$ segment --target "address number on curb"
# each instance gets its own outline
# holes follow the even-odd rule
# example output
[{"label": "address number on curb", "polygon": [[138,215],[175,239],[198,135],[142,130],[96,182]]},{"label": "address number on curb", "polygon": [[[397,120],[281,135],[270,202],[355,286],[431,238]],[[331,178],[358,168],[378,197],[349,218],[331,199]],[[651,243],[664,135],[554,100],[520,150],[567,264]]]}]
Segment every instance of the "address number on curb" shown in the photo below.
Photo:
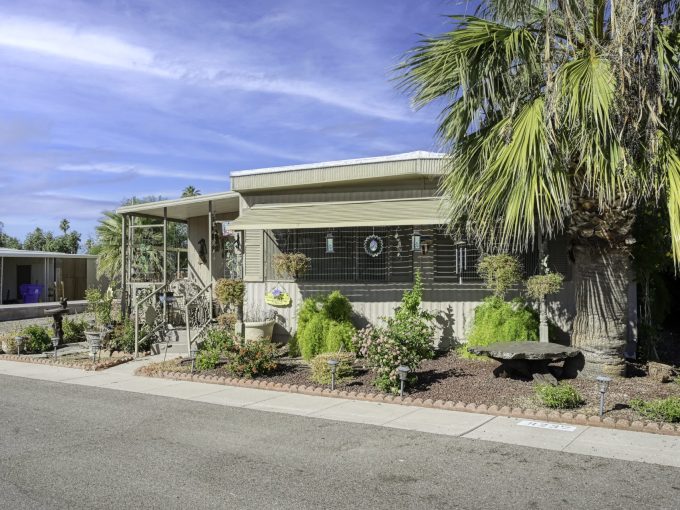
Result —
[{"label": "address number on curb", "polygon": [[519,422],[518,421],[518,425],[545,429],[555,430],[567,432],[572,432],[576,431],[576,427],[573,426],[550,423],[528,420],[523,420]]}]

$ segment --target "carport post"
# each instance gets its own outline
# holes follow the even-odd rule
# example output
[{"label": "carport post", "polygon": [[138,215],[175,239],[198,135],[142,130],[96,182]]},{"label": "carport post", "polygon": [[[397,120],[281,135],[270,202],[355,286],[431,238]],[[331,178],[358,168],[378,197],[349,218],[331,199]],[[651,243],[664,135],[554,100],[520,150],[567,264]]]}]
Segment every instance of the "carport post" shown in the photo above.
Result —
[{"label": "carport post", "polygon": [[126,307],[127,295],[126,268],[127,242],[126,232],[127,216],[123,213],[121,216],[121,229],[122,233],[121,238],[121,318],[127,318],[127,311]]},{"label": "carport post", "polygon": [[163,322],[165,322],[167,318],[167,288],[165,287],[167,284],[167,235],[168,231],[167,227],[168,223],[167,212],[167,207],[164,207],[163,210],[163,284],[164,288],[163,307]]},{"label": "carport post", "polygon": [[4,278],[4,257],[0,257],[0,305],[4,304],[3,303],[3,296],[4,292],[3,288]]},{"label": "carport post", "polygon": [[[212,283],[213,279],[212,265],[213,253],[213,207],[212,200],[208,200],[208,222],[209,226],[208,233],[208,262],[209,278],[209,282]],[[211,285],[209,292],[209,319],[212,320],[213,316],[213,290]]]}]

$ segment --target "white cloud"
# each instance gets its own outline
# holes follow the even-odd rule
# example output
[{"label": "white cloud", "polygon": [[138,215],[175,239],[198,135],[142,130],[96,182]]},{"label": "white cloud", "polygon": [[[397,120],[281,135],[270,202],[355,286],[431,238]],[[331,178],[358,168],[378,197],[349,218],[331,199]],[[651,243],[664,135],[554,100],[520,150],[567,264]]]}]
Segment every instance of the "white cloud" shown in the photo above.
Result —
[{"label": "white cloud", "polygon": [[[409,111],[387,101],[376,100],[365,91],[352,87],[340,87],[317,81],[291,79],[257,69],[249,69],[241,64],[236,72],[231,61],[227,67],[224,63],[225,56],[221,56],[212,64],[203,54],[180,61],[173,61],[150,48],[130,43],[115,35],[88,30],[72,25],[63,25],[32,18],[9,17],[0,20],[0,45],[50,56],[72,60],[85,64],[147,74],[155,77],[180,81],[199,86],[208,86],[252,92],[278,94],[309,99],[364,115],[388,120],[412,122],[419,121]],[[238,59],[244,62],[251,60],[247,54]],[[233,50],[235,58],[241,56]]]},{"label": "white cloud", "polygon": [[129,174],[147,177],[159,177],[183,179],[190,179],[198,181],[205,181],[222,182],[226,185],[228,178],[226,170],[223,175],[219,175],[198,171],[184,171],[170,170],[150,167],[133,164],[128,164],[99,162],[101,163],[83,164],[65,164],[58,167],[58,170],[69,172],[81,172],[90,174],[95,172],[110,174]]}]

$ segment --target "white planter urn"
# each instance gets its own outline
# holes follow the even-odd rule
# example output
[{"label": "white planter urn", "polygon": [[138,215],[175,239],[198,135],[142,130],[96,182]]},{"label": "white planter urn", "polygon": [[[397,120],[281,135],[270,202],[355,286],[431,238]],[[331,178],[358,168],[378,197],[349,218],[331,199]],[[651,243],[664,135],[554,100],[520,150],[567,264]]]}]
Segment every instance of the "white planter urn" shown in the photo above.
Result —
[{"label": "white planter urn", "polygon": [[244,338],[246,342],[256,341],[264,339],[272,340],[273,331],[275,323],[275,320],[267,320],[269,321],[257,322],[244,322]]}]

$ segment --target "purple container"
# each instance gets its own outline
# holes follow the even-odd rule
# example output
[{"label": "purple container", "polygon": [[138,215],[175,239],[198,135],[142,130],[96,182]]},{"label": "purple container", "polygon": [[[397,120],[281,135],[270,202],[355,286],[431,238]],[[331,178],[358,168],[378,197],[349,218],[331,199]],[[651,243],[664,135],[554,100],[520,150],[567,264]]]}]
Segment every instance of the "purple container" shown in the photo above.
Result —
[{"label": "purple container", "polygon": [[19,286],[19,291],[22,297],[24,303],[38,303],[43,290],[43,285],[33,284],[23,284]]}]

